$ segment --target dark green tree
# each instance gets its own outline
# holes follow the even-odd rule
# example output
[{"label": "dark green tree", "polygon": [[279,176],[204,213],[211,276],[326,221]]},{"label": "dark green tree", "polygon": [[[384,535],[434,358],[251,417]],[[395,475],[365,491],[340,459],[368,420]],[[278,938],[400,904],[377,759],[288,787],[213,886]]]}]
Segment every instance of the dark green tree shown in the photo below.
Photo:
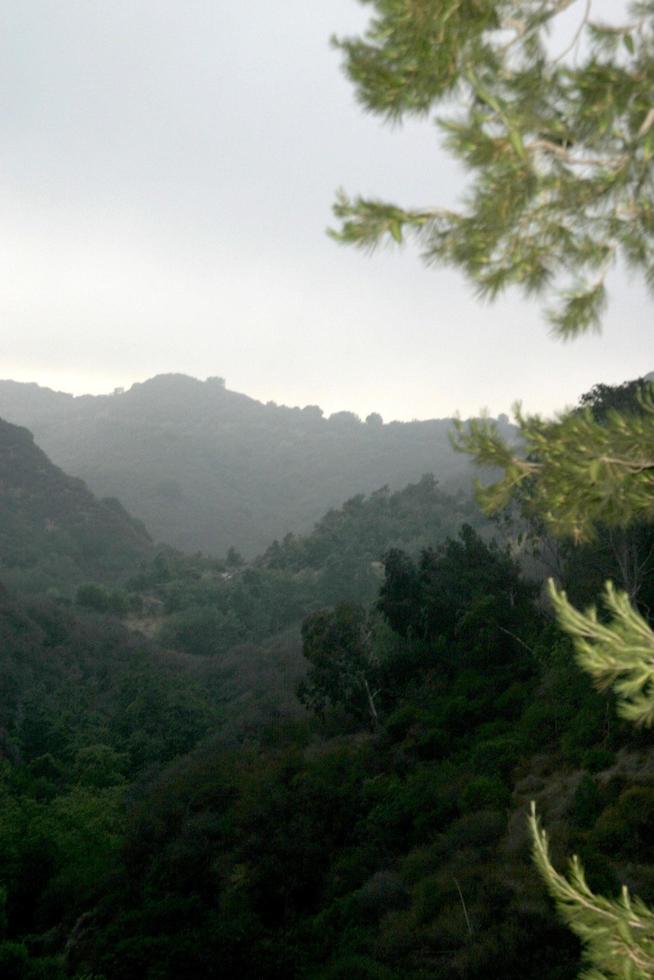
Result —
[{"label": "dark green tree", "polygon": [[366,721],[374,729],[378,724],[376,700],[380,692],[377,688],[379,669],[373,650],[371,625],[363,607],[350,603],[341,603],[332,610],[321,610],[307,617],[302,626],[303,654],[311,664],[306,679],[300,684],[299,695],[302,702],[321,713],[328,704],[340,705],[359,721]]}]

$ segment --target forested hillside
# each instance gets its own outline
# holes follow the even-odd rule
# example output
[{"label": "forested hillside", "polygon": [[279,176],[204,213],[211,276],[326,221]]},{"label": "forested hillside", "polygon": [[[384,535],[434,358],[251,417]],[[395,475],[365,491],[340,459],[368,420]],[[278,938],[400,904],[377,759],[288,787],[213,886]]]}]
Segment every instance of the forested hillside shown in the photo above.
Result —
[{"label": "forested hillside", "polygon": [[[258,642],[300,623],[309,612],[344,600],[371,603],[377,592],[383,571],[382,560],[387,551],[400,546],[414,556],[424,547],[436,547],[465,522],[480,528],[491,526],[466,494],[454,497],[440,490],[430,475],[394,494],[384,487],[367,498],[358,495],[325,515],[308,536],[286,535],[281,544],[277,540],[259,557],[247,565],[233,550],[223,559],[184,555],[171,549],[163,549],[124,585],[123,609],[154,606],[160,614],[153,620],[162,641],[186,652],[213,655],[225,653],[237,643]],[[106,590],[80,590],[79,601],[97,609],[110,608],[110,596]]]},{"label": "forested hillside", "polygon": [[418,482],[394,493],[383,487],[368,498],[358,496],[326,514],[308,536],[286,535],[281,543],[276,541],[260,556],[248,564],[232,548],[224,558],[188,555],[170,548],[161,548],[129,576],[109,585],[89,581],[77,589],[76,600],[78,608],[120,616],[132,629],[146,633],[165,647],[211,661],[222,692],[224,727],[232,733],[248,731],[284,711],[297,711],[296,688],[305,671],[299,627],[306,616],[335,603],[346,601],[368,604],[374,600],[383,576],[383,556],[392,549],[400,547],[416,558],[424,547],[438,547],[465,522],[489,534],[491,525],[465,493],[453,496],[441,491],[429,474]]},{"label": "forested hillside", "polygon": [[[579,948],[559,923],[531,862],[524,814],[533,797],[564,848],[582,853],[593,886],[612,892],[625,877],[643,899],[654,899],[652,739],[617,719],[612,699],[596,692],[574,662],[571,648],[508,553],[466,525],[446,541],[410,554],[398,546],[386,553],[373,602],[340,602],[309,614],[302,628],[305,668],[289,657],[287,642],[165,651],[107,617],[39,599],[24,601],[0,595],[1,666],[0,881],[5,894],[0,975],[25,980],[63,979],[148,980],[233,976],[253,980],[445,980],[503,978],[573,980],[579,969]],[[159,562],[161,595],[177,593],[183,577]],[[191,558],[187,571],[191,590],[210,583]],[[391,510],[392,494],[383,508],[374,500],[359,504],[362,515]],[[607,548],[608,571],[620,582],[620,562]],[[593,571],[593,551],[582,552],[578,568]],[[396,498],[399,512],[417,492],[415,486]],[[244,588],[247,573],[265,573],[265,563],[240,572]],[[351,521],[347,507],[326,524]],[[258,715],[251,696],[268,701]]]},{"label": "forested hillside", "polygon": [[[596,692],[574,661],[571,641],[554,623],[540,592],[465,494],[450,495],[427,476],[397,492],[382,488],[327,512],[307,536],[287,534],[248,563],[232,548],[224,557],[188,556],[167,547],[152,553],[146,536],[119,512],[147,550],[96,575],[91,565],[72,602],[0,592],[0,821],[0,976],[20,980],[178,980],[198,976],[274,980],[481,980],[493,976],[539,980],[571,980],[579,974],[580,948],[560,924],[531,861],[525,815],[531,798],[556,834],[558,847],[582,854],[591,885],[611,895],[625,879],[645,901],[654,901],[654,746],[650,732],[635,732],[617,716],[612,697]],[[6,424],[4,486],[22,518],[9,508],[3,521],[17,549],[38,544],[43,520],[64,523],[106,513],[82,485],[52,467],[24,430]],[[606,575],[631,592],[644,615],[652,607],[652,523],[641,522],[622,534],[598,524],[596,539],[582,546],[555,549],[559,578],[581,602]],[[553,546],[526,495],[503,529],[513,543],[549,561]],[[615,403],[635,405],[641,383],[597,387],[582,398],[582,407],[600,421]]]},{"label": "forested hillside", "polygon": [[227,389],[220,378],[203,382],[181,375],[164,375],[109,396],[74,397],[32,385],[0,382],[0,416],[32,430],[38,443],[63,470],[81,478],[100,496],[117,496],[134,515],[143,520],[155,539],[183,549],[221,555],[232,545],[249,558],[289,532],[306,532],[329,508],[356,494],[369,493],[386,484],[395,490],[431,471],[445,489],[470,488],[472,471],[466,458],[453,452],[449,442],[450,419],[386,424],[374,413],[364,423],[347,411],[325,418],[318,407],[293,408],[260,402]]},{"label": "forested hillside", "polygon": [[133,519],[116,499],[97,500],[80,479],[71,478],[55,466],[35,443],[30,432],[0,419],[0,582],[34,592],[42,592],[50,588],[62,594],[89,580],[111,583],[133,572],[139,563],[154,553],[153,544],[142,523]]}]

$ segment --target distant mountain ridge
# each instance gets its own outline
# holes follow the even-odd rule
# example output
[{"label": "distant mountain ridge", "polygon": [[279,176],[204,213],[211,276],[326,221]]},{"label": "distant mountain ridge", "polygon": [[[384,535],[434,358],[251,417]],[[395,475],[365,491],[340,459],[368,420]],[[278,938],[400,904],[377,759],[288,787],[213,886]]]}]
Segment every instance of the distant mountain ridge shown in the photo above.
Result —
[{"label": "distant mountain ridge", "polygon": [[41,446],[61,468],[83,479],[98,496],[118,496],[132,514],[143,520],[154,537],[183,549],[223,555],[231,545],[252,556],[286,533],[307,531],[329,508],[358,493],[367,494],[386,484],[395,490],[431,471],[447,490],[470,486],[472,471],[468,459],[453,452],[449,442],[450,419],[385,424],[375,413],[362,423],[354,413],[340,412],[325,419],[319,407],[292,408],[261,402],[225,388],[223,380],[215,377],[202,382],[182,374],[161,375],[111,395],[75,397],[35,385],[0,380],[0,416],[30,429]]},{"label": "distant mountain ridge", "polygon": [[153,554],[153,544],[143,525],[131,517],[116,499],[98,500],[80,479],[70,477],[55,466],[35,443],[30,431],[0,419],[0,582],[34,591],[45,591],[50,588],[64,592],[89,579],[109,582],[133,572],[135,565]]}]

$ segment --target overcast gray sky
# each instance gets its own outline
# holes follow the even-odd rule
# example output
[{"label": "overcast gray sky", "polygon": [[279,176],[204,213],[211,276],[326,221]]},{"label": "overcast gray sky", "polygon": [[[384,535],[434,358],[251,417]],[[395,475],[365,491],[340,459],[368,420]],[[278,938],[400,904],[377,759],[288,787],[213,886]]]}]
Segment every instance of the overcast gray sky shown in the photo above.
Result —
[{"label": "overcast gray sky", "polygon": [[453,203],[462,181],[455,167],[439,149],[436,128],[428,122],[392,129],[361,113],[328,40],[332,33],[354,33],[364,25],[368,11],[353,0],[247,0],[1,0],[0,5],[0,377],[34,381],[73,393],[104,392],[162,372],[179,371],[197,376],[224,375],[229,387],[266,401],[380,413],[388,420],[474,414],[483,406],[499,414],[520,397],[529,410],[551,411],[573,402],[596,381],[615,383],[653,370],[652,306],[642,287],[617,277],[603,335],[564,345],[551,339],[537,307],[512,296],[490,306],[477,302],[456,272],[426,270],[412,251],[379,253],[371,258],[334,244],[325,235],[335,188],[374,194],[410,204]]}]

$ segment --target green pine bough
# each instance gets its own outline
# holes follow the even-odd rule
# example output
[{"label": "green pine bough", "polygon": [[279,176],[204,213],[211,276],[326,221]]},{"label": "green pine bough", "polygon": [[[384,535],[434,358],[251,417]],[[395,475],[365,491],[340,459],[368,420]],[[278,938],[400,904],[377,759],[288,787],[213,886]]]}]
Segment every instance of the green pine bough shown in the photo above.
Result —
[{"label": "green pine bough", "polygon": [[570,604],[564,591],[559,590],[550,579],[549,592],[559,624],[573,639],[578,663],[593,679],[600,690],[613,687],[618,699],[618,709],[622,717],[640,726],[651,726],[654,722],[654,633],[640,613],[633,608],[626,593],[617,591],[611,581],[605,584],[604,605],[612,618],[607,622],[600,620],[594,607],[583,613]]},{"label": "green pine bough", "polygon": [[553,421],[525,415],[516,407],[515,418],[520,434],[521,450],[519,454],[500,435],[495,424],[485,419],[471,421],[467,427],[457,421],[452,439],[454,447],[471,455],[479,465],[498,467],[504,472],[499,481],[484,487],[478,486],[478,497],[485,510],[491,512],[506,507],[518,494],[531,512],[539,515],[549,529],[560,536],[569,535],[577,541],[593,538],[595,524],[626,528],[634,519],[654,519],[654,404],[651,386],[643,386],[639,399],[640,412],[628,414],[610,410],[602,421],[595,418],[590,409],[566,414]]},{"label": "green pine bough", "polygon": [[[434,114],[446,147],[466,168],[471,181],[459,206],[433,204],[413,208],[339,192],[333,208],[338,224],[330,233],[338,241],[371,251],[384,242],[399,245],[414,239],[428,265],[445,264],[460,269],[480,297],[493,298],[510,286],[539,299],[555,336],[568,339],[599,328],[609,299],[608,281],[618,261],[634,272],[654,292],[654,0],[616,3],[609,22],[596,16],[592,0],[364,0],[373,13],[363,36],[334,40],[363,108],[392,122]],[[621,529],[638,520],[654,520],[654,402],[644,391],[639,412],[611,412],[599,420],[590,412],[571,412],[551,421],[516,413],[523,446],[517,453],[485,419],[455,429],[454,443],[481,463],[500,468],[503,477],[479,491],[482,505],[490,511],[517,499],[554,533],[578,541],[592,538],[596,525]],[[530,821],[536,862],[564,918],[585,943],[589,979],[654,977],[654,913],[625,892],[616,902],[591,893],[577,858],[565,878],[550,863],[547,841],[534,813]],[[654,723],[654,643],[651,629],[626,596],[607,584],[604,599],[610,619],[578,611],[552,586],[552,602],[561,627],[572,636],[579,662],[601,688],[614,687],[623,716],[645,726]],[[570,36],[561,40],[563,14]]]},{"label": "green pine bough", "polygon": [[583,868],[577,856],[571,859],[567,876],[558,872],[551,863],[547,833],[542,828],[533,803],[529,819],[533,845],[533,858],[560,913],[570,928],[584,943],[589,967],[581,976],[581,980],[608,980],[613,977],[622,980],[650,980],[654,973],[654,914],[639,898],[632,898],[627,888],[623,887],[620,899],[609,899],[595,895],[588,885]]},{"label": "green pine bough", "polygon": [[[654,110],[652,66],[654,59],[653,2],[615,3],[620,20],[607,24],[592,18],[592,4],[573,0],[486,0],[428,0],[410,4],[403,0],[373,0],[374,15],[364,36],[333,41],[344,56],[344,66],[365,109],[393,122],[443,109],[436,117],[446,147],[465,166],[472,180],[459,208],[436,206],[413,208],[339,192],[333,209],[339,225],[330,232],[338,241],[371,250],[385,241],[399,243],[414,237],[427,264],[449,264],[462,270],[479,295],[492,298],[511,285],[545,298],[546,314],[556,334],[568,338],[599,327],[608,300],[607,277],[619,258],[654,288],[652,161],[654,157]],[[568,46],[553,57],[551,36],[563,11],[579,6],[578,27]]]}]

